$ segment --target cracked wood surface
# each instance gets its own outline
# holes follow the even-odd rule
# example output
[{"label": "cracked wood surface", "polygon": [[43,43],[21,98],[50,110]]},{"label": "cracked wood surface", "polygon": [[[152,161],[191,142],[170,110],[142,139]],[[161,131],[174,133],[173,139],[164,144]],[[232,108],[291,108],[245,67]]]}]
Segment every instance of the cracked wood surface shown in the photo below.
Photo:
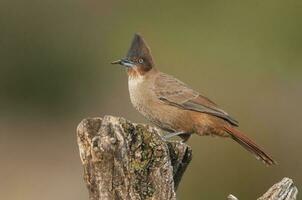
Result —
[{"label": "cracked wood surface", "polygon": [[[297,199],[298,191],[297,187],[294,184],[292,179],[285,177],[279,182],[275,184],[263,195],[256,200],[295,200]],[[239,200],[235,196],[230,194],[228,197],[228,200]]]},{"label": "cracked wood surface", "polygon": [[91,200],[107,200],[116,199],[127,200],[131,199],[136,200],[144,199],[161,200],[172,200],[176,199],[175,191],[179,183],[184,172],[190,161],[192,156],[190,147],[183,143],[179,142],[166,142],[159,135],[160,131],[152,126],[131,123],[122,118],[106,116],[103,118],[92,118],[84,119],[79,125],[77,131],[78,142],[81,160],[84,167],[84,179],[87,185],[89,192],[89,196]]}]

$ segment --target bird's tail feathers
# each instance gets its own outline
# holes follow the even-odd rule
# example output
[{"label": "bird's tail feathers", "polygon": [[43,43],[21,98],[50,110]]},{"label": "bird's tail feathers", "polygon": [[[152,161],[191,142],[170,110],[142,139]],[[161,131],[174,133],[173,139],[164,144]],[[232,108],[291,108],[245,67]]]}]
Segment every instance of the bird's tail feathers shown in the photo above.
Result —
[{"label": "bird's tail feathers", "polygon": [[237,129],[233,127],[228,126],[224,128],[227,133],[229,133],[233,140],[234,140],[247,150],[253,154],[256,158],[256,159],[260,160],[268,166],[277,164],[272,158],[271,156],[264,152],[264,150],[260,147],[253,141],[247,137],[244,133],[241,132]]}]

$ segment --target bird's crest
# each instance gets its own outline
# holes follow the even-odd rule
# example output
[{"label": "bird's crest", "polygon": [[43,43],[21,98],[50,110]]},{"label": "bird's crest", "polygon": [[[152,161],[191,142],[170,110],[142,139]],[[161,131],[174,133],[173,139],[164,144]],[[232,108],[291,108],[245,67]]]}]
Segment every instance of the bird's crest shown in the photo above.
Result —
[{"label": "bird's crest", "polygon": [[154,65],[154,63],[150,48],[149,47],[143,38],[140,34],[136,33],[132,41],[130,49],[128,50],[127,57],[130,58],[134,59],[138,59],[142,58],[144,60],[145,64],[146,65],[152,68]]}]

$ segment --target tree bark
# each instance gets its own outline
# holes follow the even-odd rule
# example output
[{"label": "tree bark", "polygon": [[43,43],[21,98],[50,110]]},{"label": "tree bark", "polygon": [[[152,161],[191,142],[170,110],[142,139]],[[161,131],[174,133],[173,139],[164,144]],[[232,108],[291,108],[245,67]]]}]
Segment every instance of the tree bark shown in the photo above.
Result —
[{"label": "tree bark", "polygon": [[277,183],[270,188],[262,197],[258,198],[258,200],[296,200],[297,198],[298,190],[296,186],[294,184],[292,179],[285,177],[278,183]]},{"label": "tree bark", "polygon": [[84,119],[79,125],[77,131],[78,142],[81,160],[84,167],[84,179],[87,185],[89,192],[89,196],[91,200],[133,200],[149,199],[156,200],[175,200],[176,196],[175,191],[180,181],[182,176],[192,157],[192,152],[189,146],[181,142],[167,142],[162,139],[157,128],[146,125],[129,123],[126,119],[109,116],[102,118],[94,118]]},{"label": "tree bark", "polygon": [[[123,118],[108,116],[102,118],[89,118],[85,119],[78,125],[77,132],[77,137],[81,159],[84,169],[84,179],[88,187],[90,200],[141,200],[145,199],[152,200],[176,200],[176,190],[186,169],[192,158],[192,151],[189,146],[181,142],[177,142],[165,141],[160,135],[161,130],[147,125],[131,123]],[[273,186],[261,197],[257,200],[296,200],[298,192],[291,179],[285,178]],[[235,196],[229,195],[227,200],[238,200]]]},{"label": "tree bark", "polygon": [[[285,177],[279,182],[274,185],[263,195],[256,200],[295,200],[297,199],[298,191],[297,187],[294,184],[292,179]],[[228,197],[228,200],[238,200],[235,196],[230,194]]]}]

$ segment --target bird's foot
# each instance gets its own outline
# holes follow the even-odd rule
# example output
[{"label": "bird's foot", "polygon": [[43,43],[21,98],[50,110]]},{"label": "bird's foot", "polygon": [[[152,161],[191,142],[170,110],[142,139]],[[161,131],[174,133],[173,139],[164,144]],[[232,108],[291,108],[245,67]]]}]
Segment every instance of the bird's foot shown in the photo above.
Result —
[{"label": "bird's foot", "polygon": [[180,131],[182,132],[176,132],[167,134],[163,136],[163,138],[165,141],[169,141],[170,138],[177,136],[179,136],[183,139],[182,142],[184,142],[188,140],[191,134],[186,132]]}]

